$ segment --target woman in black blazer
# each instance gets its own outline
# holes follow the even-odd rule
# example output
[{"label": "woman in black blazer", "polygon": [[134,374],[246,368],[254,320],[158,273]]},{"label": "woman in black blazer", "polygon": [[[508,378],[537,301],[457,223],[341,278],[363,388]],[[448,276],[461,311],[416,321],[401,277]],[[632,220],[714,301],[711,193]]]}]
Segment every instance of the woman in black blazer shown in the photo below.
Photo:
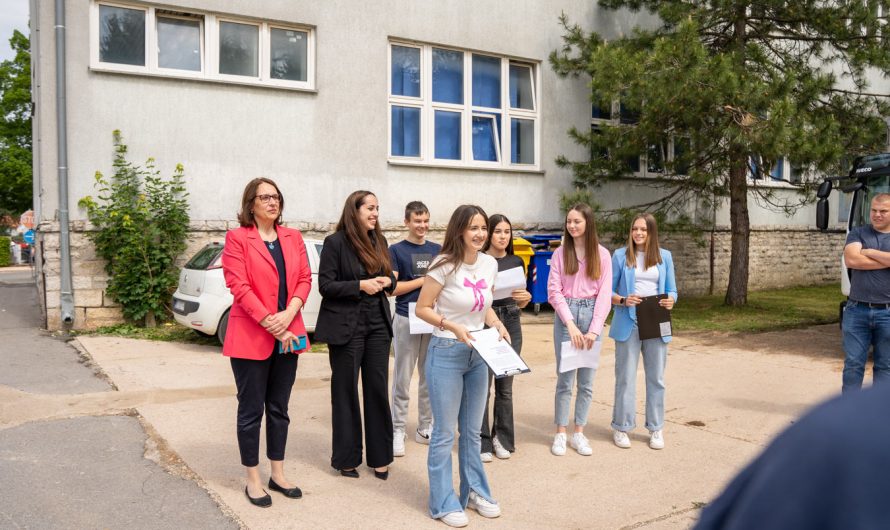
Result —
[{"label": "woman in black blazer", "polygon": [[365,445],[367,449],[367,465],[373,469],[376,477],[385,480],[388,476],[388,467],[393,459],[392,442],[393,436],[388,394],[388,375],[389,353],[392,336],[391,317],[386,293],[394,290],[396,282],[391,265],[386,241],[377,222],[379,209],[376,196],[368,191],[355,191],[347,199],[335,233],[325,239],[320,258],[318,285],[322,300],[315,331],[315,340],[328,343],[332,374],[331,385],[333,436],[331,465],[344,476],[358,478],[357,466],[362,462],[362,422],[357,380],[361,374],[364,411]]}]

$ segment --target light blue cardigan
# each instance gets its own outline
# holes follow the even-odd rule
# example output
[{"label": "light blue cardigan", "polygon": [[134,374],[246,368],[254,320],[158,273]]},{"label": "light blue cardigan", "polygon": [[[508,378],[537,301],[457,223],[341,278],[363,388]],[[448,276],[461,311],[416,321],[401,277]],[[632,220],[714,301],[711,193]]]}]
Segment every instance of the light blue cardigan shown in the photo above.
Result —
[{"label": "light blue cardigan", "polygon": [[[626,246],[615,250],[612,259],[612,275],[613,292],[624,298],[632,294],[635,283],[635,268],[628,268],[626,261]],[[623,342],[628,340],[636,320],[635,308],[616,304],[610,328],[609,336],[619,342]],[[668,294],[676,301],[678,297],[673,263],[670,251],[659,248],[662,262],[656,266],[659,274],[658,281],[658,294]],[[661,338],[666,343],[671,341],[671,336]]]}]

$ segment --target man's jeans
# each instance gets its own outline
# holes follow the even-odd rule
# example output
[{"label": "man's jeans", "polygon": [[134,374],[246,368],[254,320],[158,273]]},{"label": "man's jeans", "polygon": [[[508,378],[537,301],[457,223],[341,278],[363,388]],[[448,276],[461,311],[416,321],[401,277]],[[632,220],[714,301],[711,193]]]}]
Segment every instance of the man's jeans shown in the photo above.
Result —
[{"label": "man's jeans", "polygon": [[427,384],[425,374],[425,361],[431,334],[410,334],[409,318],[396,314],[393,320],[394,343],[394,365],[392,379],[392,393],[391,400],[393,429],[405,431],[409,405],[411,380],[416,366],[419,374],[418,393],[418,430],[425,430],[429,428],[432,421]]},{"label": "man's jeans", "polygon": [[660,338],[640,340],[638,328],[635,324],[628,340],[615,342],[615,373],[616,381],[612,428],[627,433],[636,427],[636,379],[639,359],[642,352],[645,375],[646,393],[646,428],[650,431],[662,430],[664,421],[664,398],[665,392],[664,375],[667,356],[667,344]]},{"label": "man's jeans", "polygon": [[845,306],[843,317],[843,346],[845,354],[842,392],[859,390],[862,386],[869,347],[873,347],[874,364],[873,371],[873,379],[875,383],[890,381],[890,308],[871,308],[866,304],[848,300]]},{"label": "man's jeans", "polygon": [[[429,512],[434,519],[466,508],[470,491],[493,503],[480,454],[480,430],[487,393],[488,367],[475,350],[458,340],[432,336],[426,360],[426,370],[430,400],[434,420],[428,455],[428,472],[430,485]],[[459,430],[458,455],[460,483],[460,498],[455,494],[452,478],[452,451],[455,435],[455,425]]]}]

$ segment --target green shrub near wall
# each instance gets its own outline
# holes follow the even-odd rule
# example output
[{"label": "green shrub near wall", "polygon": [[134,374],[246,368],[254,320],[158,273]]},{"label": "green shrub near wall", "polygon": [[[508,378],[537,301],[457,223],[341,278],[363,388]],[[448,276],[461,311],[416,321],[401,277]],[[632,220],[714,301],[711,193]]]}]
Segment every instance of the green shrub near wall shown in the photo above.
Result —
[{"label": "green shrub near wall", "polygon": [[11,265],[11,253],[10,248],[11,238],[7,236],[0,236],[0,267],[5,267]]}]

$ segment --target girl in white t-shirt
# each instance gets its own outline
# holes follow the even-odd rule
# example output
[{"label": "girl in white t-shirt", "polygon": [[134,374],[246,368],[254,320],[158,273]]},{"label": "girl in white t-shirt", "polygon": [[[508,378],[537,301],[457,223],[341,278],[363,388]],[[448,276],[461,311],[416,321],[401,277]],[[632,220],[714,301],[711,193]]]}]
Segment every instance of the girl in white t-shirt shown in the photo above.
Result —
[{"label": "girl in white t-shirt", "polygon": [[[464,508],[473,508],[482,516],[491,518],[500,516],[500,507],[492,498],[480,455],[480,431],[488,388],[488,367],[471,345],[473,338],[470,333],[481,330],[487,325],[498,330],[502,338],[509,341],[509,334],[492,309],[494,282],[498,269],[495,259],[481,252],[487,237],[487,216],[479,206],[463,205],[455,210],[448,224],[441,252],[428,269],[417,303],[416,315],[435,327],[426,358],[425,369],[434,421],[428,456],[428,471],[430,483],[429,511],[431,516],[450,526],[461,527],[469,523]],[[461,481],[459,498],[454,490],[452,479],[452,453],[456,424],[460,431],[461,441],[458,454]]]}]

